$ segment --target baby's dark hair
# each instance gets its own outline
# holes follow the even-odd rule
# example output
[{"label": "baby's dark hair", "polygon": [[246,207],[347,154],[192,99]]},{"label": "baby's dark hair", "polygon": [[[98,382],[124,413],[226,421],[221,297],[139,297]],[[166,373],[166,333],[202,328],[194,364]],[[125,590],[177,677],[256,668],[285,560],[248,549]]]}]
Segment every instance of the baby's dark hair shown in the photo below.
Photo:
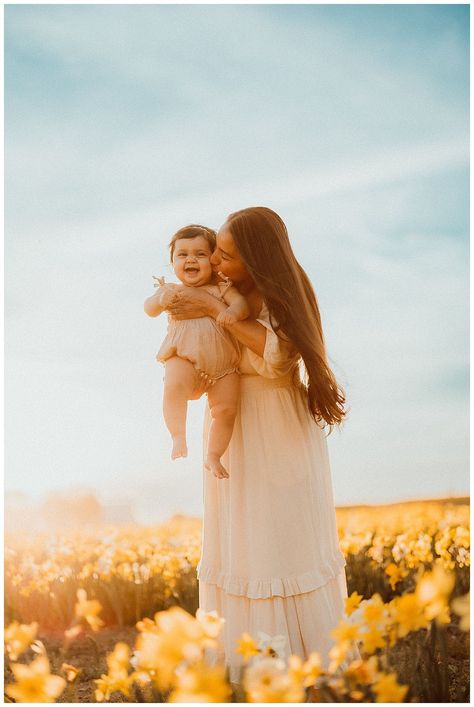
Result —
[{"label": "baby's dark hair", "polygon": [[216,232],[208,227],[196,224],[191,224],[180,229],[173,235],[169,244],[170,252],[170,259],[172,263],[174,252],[175,244],[178,239],[186,238],[191,239],[200,236],[204,237],[208,243],[212,252],[216,249]]}]

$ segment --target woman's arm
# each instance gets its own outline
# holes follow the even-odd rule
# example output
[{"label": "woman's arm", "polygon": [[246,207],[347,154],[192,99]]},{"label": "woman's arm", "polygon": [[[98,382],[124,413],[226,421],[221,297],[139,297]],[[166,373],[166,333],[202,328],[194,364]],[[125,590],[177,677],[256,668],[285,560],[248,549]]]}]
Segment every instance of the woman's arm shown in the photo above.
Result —
[{"label": "woman's arm", "polygon": [[[205,316],[217,318],[218,314],[227,309],[227,305],[200,288],[189,288],[185,287],[175,294],[174,302],[166,308],[176,320]],[[225,326],[225,328],[243,344],[262,357],[265,349],[266,337],[266,328],[254,319],[246,319]]]},{"label": "woman's arm", "polygon": [[259,322],[253,319],[246,318],[248,319],[237,321],[231,324],[226,324],[225,328],[243,344],[249,348],[258,355],[262,357],[265,349],[266,339],[266,328]]},{"label": "woman's arm", "polygon": [[246,298],[234,287],[228,287],[222,297],[228,305],[227,309],[219,313],[216,319],[216,321],[224,327],[236,322],[248,318],[250,314],[250,309]]}]

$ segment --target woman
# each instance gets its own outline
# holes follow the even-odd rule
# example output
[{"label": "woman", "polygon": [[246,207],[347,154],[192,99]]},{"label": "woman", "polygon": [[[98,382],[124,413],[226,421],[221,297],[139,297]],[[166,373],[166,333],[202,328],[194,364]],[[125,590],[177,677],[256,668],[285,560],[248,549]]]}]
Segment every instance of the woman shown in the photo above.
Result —
[{"label": "woman", "polygon": [[[324,425],[340,424],[344,416],[344,396],[328,366],[318,306],[310,281],[293,254],[284,222],[274,211],[264,207],[251,207],[231,214],[217,234],[217,247],[210,260],[214,268],[230,278],[249,304],[250,318],[226,326],[242,345],[240,365],[241,396],[231,442],[221,461],[228,475],[204,472],[204,506],[202,552],[198,568],[200,607],[205,611],[216,610],[225,621],[221,635],[221,654],[230,669],[230,682],[238,685],[243,658],[234,651],[244,630],[257,640],[259,632],[285,636],[285,657],[295,653],[305,660],[312,651],[319,651],[324,669],[329,665],[329,649],[335,644],[329,633],[343,616],[346,594],[345,559],[339,547],[331,476]],[[168,310],[178,319],[203,316],[216,317],[226,305],[201,290],[190,288],[178,292]],[[204,427],[204,454],[205,458],[210,415],[207,405]],[[349,656],[360,657],[356,647]]]}]

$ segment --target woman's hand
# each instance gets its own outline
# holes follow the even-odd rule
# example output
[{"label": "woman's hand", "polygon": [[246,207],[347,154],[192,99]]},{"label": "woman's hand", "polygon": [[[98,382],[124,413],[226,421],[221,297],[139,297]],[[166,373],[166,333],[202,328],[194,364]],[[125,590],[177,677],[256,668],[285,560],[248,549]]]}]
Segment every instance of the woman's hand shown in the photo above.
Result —
[{"label": "woman's hand", "polygon": [[173,295],[173,299],[166,310],[177,320],[196,318],[207,316],[215,317],[219,313],[221,304],[225,309],[226,305],[222,303],[202,288],[183,287]]},{"label": "woman's hand", "polygon": [[174,283],[165,283],[158,291],[160,298],[160,302],[163,309],[169,310],[170,305],[175,301],[175,296],[179,290],[180,286]]},{"label": "woman's hand", "polygon": [[173,283],[166,283],[168,284],[161,285],[156,292],[145,300],[144,305],[144,310],[149,316],[154,317],[159,316],[163,311],[167,309],[169,305],[173,300],[174,295],[180,286]]}]

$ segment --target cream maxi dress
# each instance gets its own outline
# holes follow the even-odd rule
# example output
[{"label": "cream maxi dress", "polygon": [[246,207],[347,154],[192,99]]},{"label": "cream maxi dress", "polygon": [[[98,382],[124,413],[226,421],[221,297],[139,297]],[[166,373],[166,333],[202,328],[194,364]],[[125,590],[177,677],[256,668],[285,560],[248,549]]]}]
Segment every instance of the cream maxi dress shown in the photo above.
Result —
[{"label": "cream maxi dress", "polygon": [[[324,669],[330,661],[328,653],[334,642],[329,632],[342,619],[347,592],[344,556],[339,547],[330,467],[325,432],[311,419],[302,388],[297,385],[298,354],[291,345],[277,337],[270,324],[268,310],[264,303],[257,320],[267,328],[263,359],[243,345],[239,369],[241,373],[241,395],[231,442],[221,461],[229,473],[229,479],[218,479],[204,468],[202,550],[197,570],[199,585],[199,606],[205,611],[216,610],[225,620],[220,637],[217,658],[229,667],[231,681],[239,685],[242,656],[234,651],[244,630],[257,640],[260,631],[270,636],[283,635],[285,639],[284,658],[295,653],[305,660],[312,651],[319,651]],[[209,405],[206,405],[203,440],[205,455],[210,421]],[[352,657],[360,657],[356,647]]]}]

